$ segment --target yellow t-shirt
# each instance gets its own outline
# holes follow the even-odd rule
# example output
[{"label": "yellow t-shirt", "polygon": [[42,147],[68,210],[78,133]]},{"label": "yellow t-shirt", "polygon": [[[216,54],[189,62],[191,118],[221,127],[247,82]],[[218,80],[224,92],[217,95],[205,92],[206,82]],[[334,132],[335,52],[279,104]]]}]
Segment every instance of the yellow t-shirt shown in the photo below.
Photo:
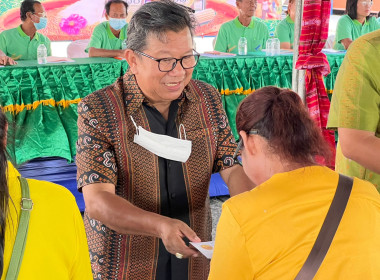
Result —
[{"label": "yellow t-shirt", "polygon": [[[28,236],[22,263],[20,269],[18,280],[52,280],[75,279],[82,280],[93,279],[92,275],[86,236],[82,219],[74,198],[68,190],[55,184],[48,182],[28,179],[30,195],[34,205],[30,215]],[[9,162],[8,167],[8,183],[11,200],[9,203],[9,211],[6,228],[5,236],[4,269],[3,275],[1,279],[5,279],[9,264],[18,227],[20,210],[21,192],[21,187],[17,177],[21,175]]]},{"label": "yellow t-shirt", "polygon": [[[305,261],[316,239],[335,193],[338,181],[338,174],[326,167],[316,166],[298,169],[285,173],[277,174],[251,191],[235,196],[224,203],[221,217],[217,228],[215,249],[211,263],[211,268],[209,280],[237,280],[268,279],[285,280],[294,279]],[[368,280],[380,278],[380,196],[375,187],[368,182],[355,178],[351,195],[348,204],[330,248],[321,266],[314,279],[346,279],[364,279]]]}]

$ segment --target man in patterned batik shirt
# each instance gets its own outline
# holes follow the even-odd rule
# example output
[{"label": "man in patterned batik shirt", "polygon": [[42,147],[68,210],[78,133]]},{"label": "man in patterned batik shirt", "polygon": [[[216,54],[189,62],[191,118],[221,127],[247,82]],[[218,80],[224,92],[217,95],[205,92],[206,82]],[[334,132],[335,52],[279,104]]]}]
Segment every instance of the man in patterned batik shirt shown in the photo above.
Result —
[{"label": "man in patterned batik shirt", "polygon": [[77,147],[78,188],[83,191],[86,205],[85,221],[94,279],[167,280],[204,280],[208,277],[209,261],[187,245],[189,241],[211,241],[211,221],[208,190],[211,174],[218,171],[229,187],[231,196],[249,190],[253,187],[239,165],[234,165],[233,156],[236,146],[218,91],[208,84],[190,79],[200,56],[193,49],[193,35],[194,19],[187,8],[168,0],[146,3],[135,13],[129,24],[126,58],[130,67],[128,72],[112,85],[96,92],[83,99],[78,108],[79,137]]}]

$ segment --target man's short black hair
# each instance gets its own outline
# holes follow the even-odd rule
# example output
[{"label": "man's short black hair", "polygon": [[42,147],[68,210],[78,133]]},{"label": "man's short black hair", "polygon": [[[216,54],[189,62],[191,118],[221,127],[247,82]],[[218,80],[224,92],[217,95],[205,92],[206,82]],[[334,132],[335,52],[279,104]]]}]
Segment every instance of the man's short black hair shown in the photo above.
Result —
[{"label": "man's short black hair", "polygon": [[116,3],[120,3],[124,4],[126,11],[127,14],[128,12],[128,3],[122,0],[109,0],[111,1],[107,2],[105,6],[106,14],[109,15],[111,4]]},{"label": "man's short black hair", "polygon": [[35,12],[34,8],[34,4],[42,4],[38,1],[32,0],[26,0],[21,3],[20,12],[20,17],[22,21],[25,21],[27,17],[26,16],[27,12],[31,12],[33,13]]}]

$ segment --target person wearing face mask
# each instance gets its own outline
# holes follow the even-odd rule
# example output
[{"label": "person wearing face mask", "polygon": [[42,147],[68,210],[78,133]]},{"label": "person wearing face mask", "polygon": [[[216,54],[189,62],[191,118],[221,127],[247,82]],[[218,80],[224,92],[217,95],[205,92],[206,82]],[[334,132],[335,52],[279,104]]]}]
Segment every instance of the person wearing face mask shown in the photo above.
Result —
[{"label": "person wearing face mask", "polygon": [[33,60],[37,59],[37,49],[40,44],[45,44],[49,56],[51,53],[51,44],[49,39],[36,31],[47,27],[47,19],[45,9],[39,1],[30,0],[26,0],[21,3],[20,12],[20,16],[22,21],[21,25],[15,28],[3,31],[0,35],[0,65],[15,65],[17,60]]},{"label": "person wearing face mask", "polygon": [[128,4],[122,0],[111,0],[105,5],[106,17],[107,21],[101,23],[94,28],[90,41],[85,51],[88,52],[90,57],[120,57],[124,56],[124,50],[122,46],[123,41],[127,39],[127,27],[128,25],[126,21]]},{"label": "person wearing face mask", "polygon": [[281,21],[276,27],[276,36],[280,41],[280,48],[283,49],[293,49],[294,33],[295,8],[295,0],[289,0],[287,14],[286,18]]},{"label": "person wearing face mask", "polygon": [[375,17],[370,16],[371,10],[373,4],[373,0],[347,0],[346,5],[346,15],[343,15],[339,20],[337,24],[336,35],[333,49],[340,50],[347,50],[350,45],[354,40],[363,35],[379,29],[380,29],[380,23],[376,21]]},{"label": "person wearing face mask", "polygon": [[265,47],[266,42],[269,36],[269,32],[266,25],[253,16],[257,6],[257,0],[237,0],[236,5],[239,11],[239,15],[234,20],[224,23],[220,28],[217,37],[214,49],[221,52],[238,53],[238,42],[241,37],[245,37],[247,40],[247,48],[248,52],[252,52],[260,50]]},{"label": "person wearing face mask", "polygon": [[239,165],[234,165],[233,156],[236,144],[223,107],[220,94],[214,87],[197,80],[192,80],[192,74],[200,55],[195,51],[193,38],[196,21],[189,9],[171,0],[147,2],[135,12],[129,24],[127,48],[125,54],[129,69],[125,75],[117,79],[114,83],[83,98],[78,106],[78,137],[76,158],[78,189],[83,192],[86,208],[84,217],[93,271],[94,279],[179,280],[207,280],[210,262],[189,246],[189,242],[211,241],[211,212],[208,192],[211,174],[218,172],[229,187],[231,196],[251,189],[253,186]]}]

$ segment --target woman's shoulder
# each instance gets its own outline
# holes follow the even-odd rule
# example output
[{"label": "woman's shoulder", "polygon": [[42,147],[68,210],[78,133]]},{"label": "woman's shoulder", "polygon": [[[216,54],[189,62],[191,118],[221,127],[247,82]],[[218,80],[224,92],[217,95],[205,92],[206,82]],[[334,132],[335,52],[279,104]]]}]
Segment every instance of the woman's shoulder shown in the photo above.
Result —
[{"label": "woman's shoulder", "polygon": [[345,14],[346,15],[343,15],[339,18],[338,23],[339,24],[345,23],[348,24],[352,24],[353,22],[353,21],[349,15]]}]

